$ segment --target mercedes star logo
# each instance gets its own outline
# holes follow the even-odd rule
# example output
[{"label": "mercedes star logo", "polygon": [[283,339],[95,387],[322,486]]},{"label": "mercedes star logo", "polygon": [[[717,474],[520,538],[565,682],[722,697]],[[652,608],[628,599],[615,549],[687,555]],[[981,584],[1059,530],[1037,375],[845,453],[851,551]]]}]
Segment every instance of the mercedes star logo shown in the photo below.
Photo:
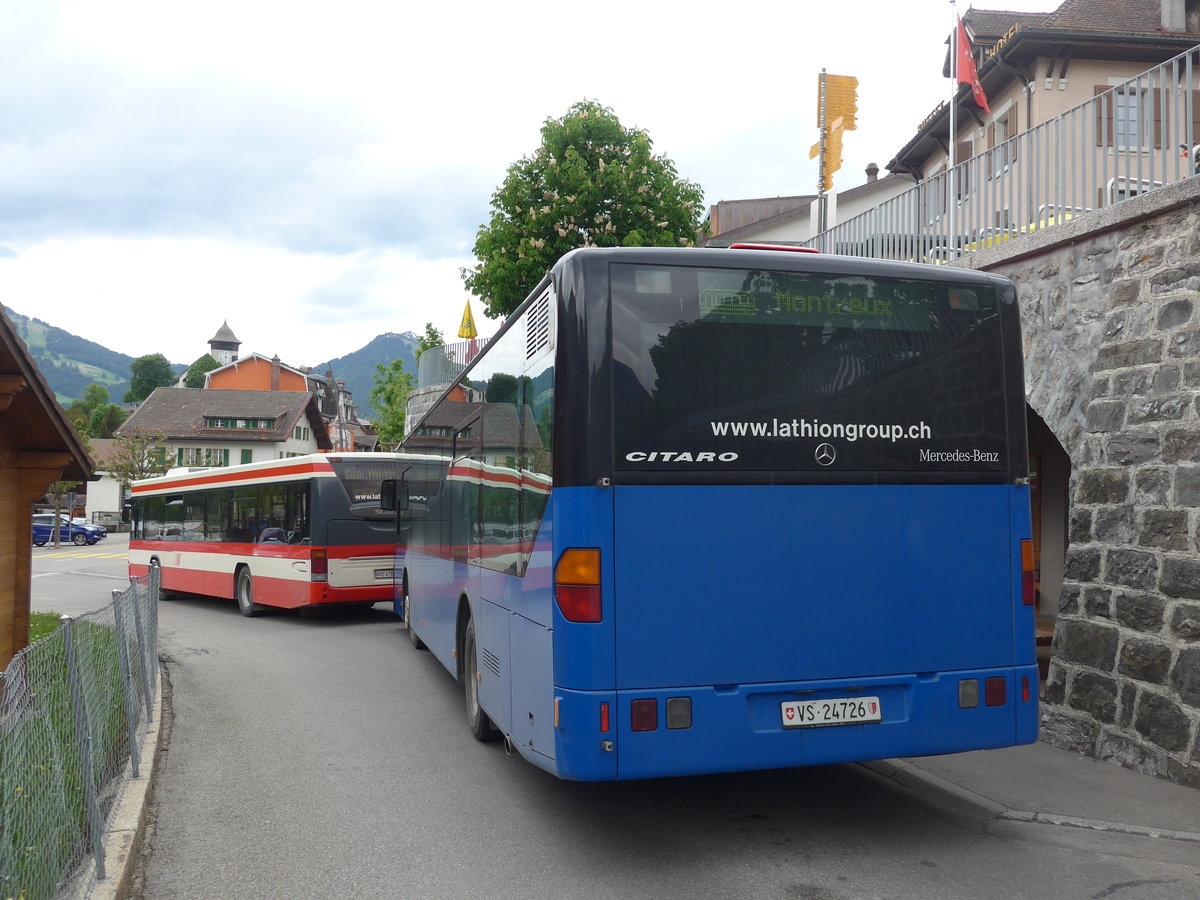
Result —
[{"label": "mercedes star logo", "polygon": [[815,458],[818,463],[823,466],[829,466],[836,460],[836,450],[830,443],[823,443],[816,448],[815,454]]}]

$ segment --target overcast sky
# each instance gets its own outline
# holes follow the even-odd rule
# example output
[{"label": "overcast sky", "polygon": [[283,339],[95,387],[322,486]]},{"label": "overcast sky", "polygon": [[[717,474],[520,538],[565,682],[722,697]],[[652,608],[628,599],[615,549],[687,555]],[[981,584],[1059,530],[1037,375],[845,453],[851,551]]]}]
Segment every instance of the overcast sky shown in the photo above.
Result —
[{"label": "overcast sky", "polygon": [[[459,274],[509,165],[538,148],[541,124],[584,97],[610,106],[625,125],[643,128],[684,177],[703,186],[707,201],[814,193],[818,171],[807,150],[817,139],[817,81],[820,70],[859,78],[859,130],[847,134],[838,191],[862,184],[867,163],[887,164],[951,87],[940,75],[955,8],[945,0],[862,0],[689,4],[648,0],[416,3],[409,0],[178,2],[171,0],[0,0],[0,56],[6,64],[0,95],[0,303],[133,356],[161,351],[174,363],[193,362],[226,319],[247,353],[277,354],[290,365],[311,365],[355,351],[381,332],[422,331],[430,321],[453,341],[467,296]],[[1051,12],[1058,1],[997,0],[980,8]],[[472,301],[481,335],[496,330]]]}]

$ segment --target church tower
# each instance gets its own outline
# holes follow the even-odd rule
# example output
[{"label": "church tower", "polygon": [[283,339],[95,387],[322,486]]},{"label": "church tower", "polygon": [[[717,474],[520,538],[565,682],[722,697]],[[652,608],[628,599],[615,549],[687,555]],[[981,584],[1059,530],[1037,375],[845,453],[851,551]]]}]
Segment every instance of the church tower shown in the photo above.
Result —
[{"label": "church tower", "polygon": [[237,361],[240,343],[225,321],[214,337],[208,342],[210,347],[210,354],[221,367]]}]

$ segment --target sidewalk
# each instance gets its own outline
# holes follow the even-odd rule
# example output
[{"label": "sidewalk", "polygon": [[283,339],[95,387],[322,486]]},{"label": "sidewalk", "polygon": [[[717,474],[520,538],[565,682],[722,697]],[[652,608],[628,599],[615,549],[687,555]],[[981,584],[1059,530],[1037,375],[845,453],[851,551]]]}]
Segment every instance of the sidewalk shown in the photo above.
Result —
[{"label": "sidewalk", "polygon": [[925,795],[934,792],[951,801],[984,809],[996,818],[1056,824],[1117,833],[1167,838],[1200,843],[1200,791],[1039,742],[1033,745],[949,755],[864,763],[870,770],[915,793]]}]

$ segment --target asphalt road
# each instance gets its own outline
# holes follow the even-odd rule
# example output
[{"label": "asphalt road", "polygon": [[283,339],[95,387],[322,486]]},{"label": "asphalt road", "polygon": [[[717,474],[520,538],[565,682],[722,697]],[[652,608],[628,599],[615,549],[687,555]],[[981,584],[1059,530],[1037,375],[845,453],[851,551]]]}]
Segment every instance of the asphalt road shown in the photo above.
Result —
[{"label": "asphalt road", "polygon": [[[398,621],[383,604],[369,611],[243,619],[233,602],[189,597],[160,606],[160,643],[168,691],[168,716],[145,856],[135,893],[145,900],[206,897],[283,898],[767,898],[854,900],[861,898],[1094,898],[1179,900],[1200,869],[1195,846],[1029,823],[998,822],[938,797],[904,793],[857,765],[617,784],[577,784],[556,780],[494,744],[478,744],[468,735],[459,687],[429,654],[412,649]],[[102,606],[124,579],[117,538],[98,550],[34,550],[34,607],[72,613]]]}]

